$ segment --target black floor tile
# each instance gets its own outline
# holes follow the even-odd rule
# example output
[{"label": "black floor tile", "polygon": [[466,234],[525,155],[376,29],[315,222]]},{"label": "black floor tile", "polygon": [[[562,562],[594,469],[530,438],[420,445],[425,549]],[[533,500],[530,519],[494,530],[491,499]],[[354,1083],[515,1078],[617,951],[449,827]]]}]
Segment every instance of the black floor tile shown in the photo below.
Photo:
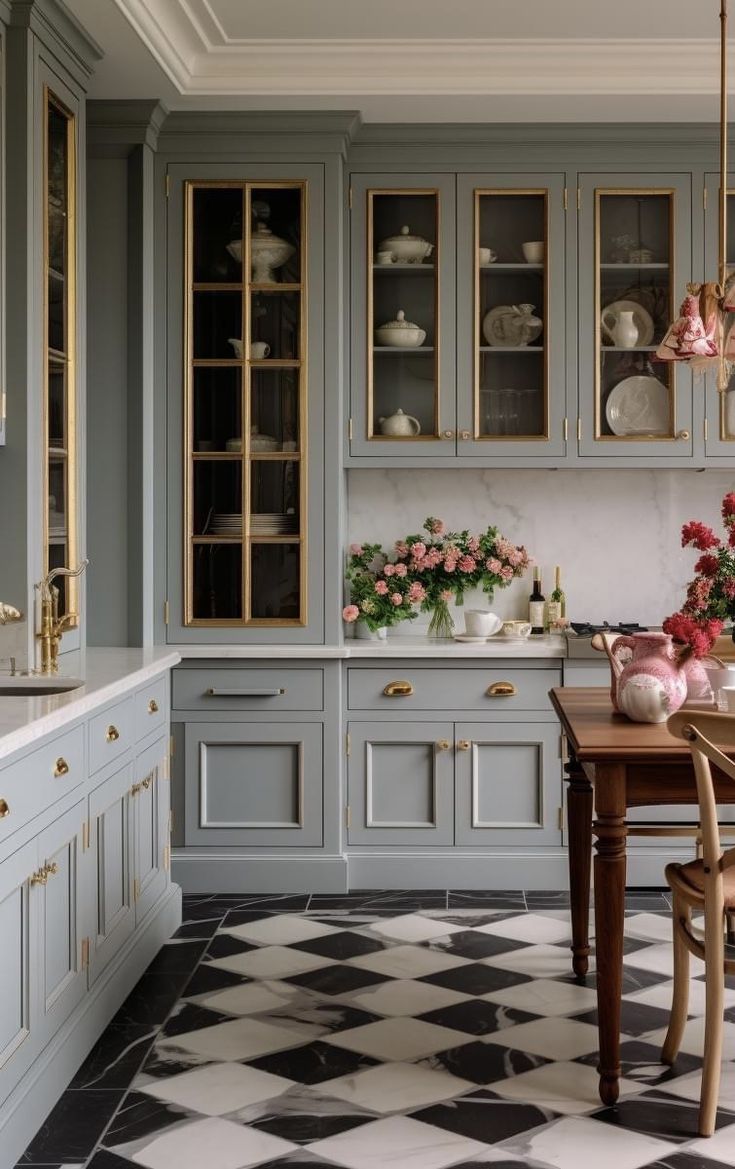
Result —
[{"label": "black floor tile", "polygon": [[159,1029],[153,1024],[129,1023],[107,1028],[71,1082],[69,1087],[76,1090],[93,1088],[98,1089],[119,1090],[127,1088],[146,1057]]},{"label": "black floor tile", "polygon": [[240,975],[211,966],[205,962],[199,966],[191,977],[185,983],[183,991],[184,996],[188,998],[206,994],[211,994],[217,991],[240,985],[247,980]]},{"label": "black floor tile", "polygon": [[[699,1105],[698,1101],[689,1101],[677,1096],[666,1095],[664,1089],[621,1100],[614,1108],[604,1108],[592,1115],[595,1120],[673,1143],[681,1143],[696,1139],[698,1135],[697,1129]],[[735,1124],[735,1113],[719,1108],[716,1119],[716,1129]]]},{"label": "black floor tile", "polygon": [[148,967],[146,973],[165,974],[191,974],[206,949],[207,944],[206,940],[175,940],[164,945]]},{"label": "black floor tile", "polygon": [[173,936],[173,940],[206,939],[210,939],[215,933],[220,926],[221,918],[215,917],[201,920],[202,921],[193,921],[182,925]]},{"label": "black floor tile", "polygon": [[426,982],[460,992],[473,995],[481,995],[530,981],[529,977],[518,972],[505,970],[480,963],[471,963],[466,965],[455,967],[429,975],[421,977],[418,981]]},{"label": "black floor tile", "polygon": [[387,981],[384,975],[338,963],[333,965],[326,965],[318,969],[289,977],[285,981],[323,994],[338,995]]},{"label": "black floor tile", "polygon": [[343,895],[313,895],[309,904],[310,912],[328,909],[369,910],[389,910],[397,914],[414,912],[423,908],[445,908],[447,904],[447,894],[445,890],[426,890],[372,891],[366,890]]},{"label": "black floor tile", "polygon": [[516,891],[499,891],[495,890],[483,891],[454,891],[450,890],[448,894],[448,908],[489,908],[526,910],[525,893]]},{"label": "black floor tile", "polygon": [[[728,1169],[727,1165],[719,1161],[694,1153],[681,1152],[648,1165],[642,1169]],[[498,1165],[493,1169],[501,1169]]]},{"label": "black floor tile", "polygon": [[[651,1031],[668,1027],[670,1012],[661,1008],[628,1000],[623,1000],[621,1014],[621,1033],[633,1036],[639,1036]],[[574,1016],[577,1022],[587,1023],[597,1026],[599,1016],[597,1011],[593,1010]]]},{"label": "black floor tile", "polygon": [[105,1149],[99,1149],[88,1163],[87,1169],[132,1169],[134,1163],[118,1156]]},{"label": "black floor tile", "polygon": [[123,1093],[107,1090],[67,1091],[61,1097],[18,1162],[21,1166],[44,1164],[85,1162],[114,1114],[123,1097]]},{"label": "black floor tile", "polygon": [[132,1091],[128,1094],[105,1135],[103,1143],[105,1147],[114,1149],[118,1145],[122,1145],[162,1131],[181,1121],[187,1114],[186,1110],[142,1093]]},{"label": "black floor tile", "polygon": [[248,1061],[249,1065],[264,1071],[308,1085],[320,1083],[346,1075],[352,1075],[358,1072],[377,1065],[380,1061],[361,1054],[317,1041],[308,1045],[270,1054]]},{"label": "black floor tile", "polygon": [[178,1004],[162,1029],[161,1035],[168,1038],[219,1024],[226,1021],[227,1015],[187,1002]]},{"label": "black floor tile", "polygon": [[130,1024],[159,1024],[163,1022],[181,993],[186,979],[186,975],[166,973],[145,973],[112,1020],[111,1026],[126,1026]]},{"label": "black floor tile", "polygon": [[341,932],[294,943],[291,948],[320,956],[327,957],[335,961],[341,961],[379,951],[385,949],[385,942],[347,929]]},{"label": "black floor tile", "polygon": [[517,1024],[530,1021],[538,1016],[477,998],[431,1011],[418,1017],[423,1021],[477,1036],[491,1034]]},{"label": "black floor tile", "polygon": [[518,1134],[525,1132],[553,1119],[555,1114],[527,1103],[514,1103],[501,1099],[486,1091],[478,1091],[445,1104],[437,1105],[411,1114],[413,1119],[453,1132],[467,1138],[488,1143],[498,1143]]},{"label": "black floor tile", "polygon": [[495,1044],[475,1040],[444,1051],[420,1061],[421,1065],[434,1070],[445,1070],[458,1077],[479,1085],[484,1085],[540,1067],[550,1062],[543,1057],[515,1050]]},{"label": "black floor tile", "polygon": [[436,951],[470,959],[478,960],[519,949],[527,948],[527,943],[518,941],[497,935],[480,933],[473,929],[450,933],[445,937],[423,943],[424,947]]}]

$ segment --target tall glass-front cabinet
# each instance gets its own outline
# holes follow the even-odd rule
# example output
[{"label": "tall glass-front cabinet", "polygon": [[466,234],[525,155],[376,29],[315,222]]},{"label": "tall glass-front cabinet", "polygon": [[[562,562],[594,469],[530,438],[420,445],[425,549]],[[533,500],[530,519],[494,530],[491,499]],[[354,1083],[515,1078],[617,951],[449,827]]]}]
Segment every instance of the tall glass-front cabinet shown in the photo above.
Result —
[{"label": "tall glass-front cabinet", "polygon": [[169,621],[175,637],[195,641],[312,641],[320,639],[324,621],[321,594],[323,320],[320,212],[322,203],[321,167],[245,169],[208,166],[170,168],[169,226],[170,302],[169,353],[169,463],[174,479],[170,486]]}]

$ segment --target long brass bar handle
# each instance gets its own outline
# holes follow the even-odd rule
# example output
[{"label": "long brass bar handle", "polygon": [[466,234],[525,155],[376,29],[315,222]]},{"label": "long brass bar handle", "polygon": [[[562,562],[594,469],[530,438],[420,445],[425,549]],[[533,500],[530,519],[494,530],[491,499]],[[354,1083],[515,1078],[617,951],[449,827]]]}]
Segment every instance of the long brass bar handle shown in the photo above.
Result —
[{"label": "long brass bar handle", "polygon": [[0,819],[7,817],[10,813],[10,807],[8,803],[5,798],[0,797]]},{"label": "long brass bar handle", "polygon": [[55,777],[60,777],[68,774],[70,770],[69,764],[63,757],[59,757],[56,761],[53,773]]},{"label": "long brass bar handle", "polygon": [[405,680],[397,680],[389,683],[383,688],[383,695],[387,697],[406,697],[414,694],[414,688],[412,682]]},{"label": "long brass bar handle", "polygon": [[153,698],[148,701],[148,710],[149,714],[153,714],[158,713],[159,709],[158,703]]},{"label": "long brass bar handle", "polygon": [[500,681],[491,684],[486,691],[486,696],[492,698],[514,696],[518,693],[516,685],[508,681]]},{"label": "long brass bar handle", "polygon": [[106,738],[108,742],[113,742],[117,741],[120,737],[120,733],[116,726],[112,724],[107,728],[106,734]]},{"label": "long brass bar handle", "polygon": [[236,697],[275,697],[285,695],[285,688],[220,688],[210,687],[205,692],[205,696]]}]

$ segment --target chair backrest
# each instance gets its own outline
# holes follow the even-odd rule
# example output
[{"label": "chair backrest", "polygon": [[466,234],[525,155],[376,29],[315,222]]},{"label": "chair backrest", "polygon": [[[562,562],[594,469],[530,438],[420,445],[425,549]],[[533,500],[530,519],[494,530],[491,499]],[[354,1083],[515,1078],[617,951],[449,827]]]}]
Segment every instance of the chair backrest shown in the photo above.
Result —
[{"label": "chair backrest", "polygon": [[679,711],[667,720],[667,728],[671,733],[689,744],[695,772],[702,838],[702,849],[705,871],[719,872],[723,852],[720,837],[715,794],[711,771],[711,762],[729,779],[735,781],[735,760],[729,758],[720,747],[729,748],[735,751],[735,715],[694,711]]}]

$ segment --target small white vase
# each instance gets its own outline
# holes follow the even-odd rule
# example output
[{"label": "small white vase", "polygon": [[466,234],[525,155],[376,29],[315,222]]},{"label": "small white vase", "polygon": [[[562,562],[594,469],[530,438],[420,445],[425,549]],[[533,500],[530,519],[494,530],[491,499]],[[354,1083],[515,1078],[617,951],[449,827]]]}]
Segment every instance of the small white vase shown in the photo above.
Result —
[{"label": "small white vase", "polygon": [[635,348],[639,338],[639,331],[632,311],[625,310],[615,313],[606,311],[602,316],[603,325],[614,345],[620,348]]},{"label": "small white vase", "polygon": [[387,627],[381,627],[376,630],[371,630],[365,621],[359,620],[355,624],[355,630],[354,635],[356,639],[376,641],[385,641],[387,637]]}]

